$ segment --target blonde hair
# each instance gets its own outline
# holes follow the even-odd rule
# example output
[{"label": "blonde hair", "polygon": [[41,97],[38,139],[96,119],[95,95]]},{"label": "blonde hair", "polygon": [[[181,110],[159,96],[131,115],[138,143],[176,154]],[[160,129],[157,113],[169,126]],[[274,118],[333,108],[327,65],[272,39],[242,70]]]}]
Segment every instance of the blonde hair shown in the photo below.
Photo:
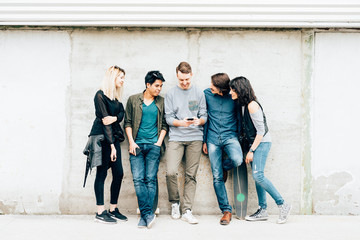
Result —
[{"label": "blonde hair", "polygon": [[115,98],[119,101],[121,100],[123,89],[123,87],[117,88],[115,84],[115,80],[122,72],[125,76],[125,70],[115,65],[111,67],[107,70],[103,79],[103,81],[101,89],[108,98],[112,100],[115,100]]}]

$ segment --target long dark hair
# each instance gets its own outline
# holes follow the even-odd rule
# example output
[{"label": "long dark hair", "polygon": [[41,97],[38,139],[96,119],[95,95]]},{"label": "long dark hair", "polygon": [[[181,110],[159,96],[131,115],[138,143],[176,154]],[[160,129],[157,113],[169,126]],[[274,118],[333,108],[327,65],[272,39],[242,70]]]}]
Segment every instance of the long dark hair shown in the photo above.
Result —
[{"label": "long dark hair", "polygon": [[237,93],[238,97],[238,102],[241,106],[245,106],[249,104],[252,101],[257,101],[254,91],[248,79],[242,76],[234,78],[230,82],[230,88]]}]

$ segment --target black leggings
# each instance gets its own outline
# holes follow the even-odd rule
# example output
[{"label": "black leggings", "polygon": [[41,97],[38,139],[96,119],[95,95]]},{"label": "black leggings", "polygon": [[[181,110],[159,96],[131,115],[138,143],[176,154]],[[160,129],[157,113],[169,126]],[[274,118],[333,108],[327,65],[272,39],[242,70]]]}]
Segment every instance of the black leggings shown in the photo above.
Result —
[{"label": "black leggings", "polygon": [[104,184],[107,174],[108,169],[111,168],[113,177],[110,190],[110,204],[117,204],[120,190],[123,177],[123,170],[121,156],[120,142],[114,142],[117,154],[116,162],[112,162],[110,158],[111,150],[110,144],[105,140],[102,143],[102,165],[97,167],[96,178],[95,177],[94,187],[96,199],[96,205],[104,205]]}]

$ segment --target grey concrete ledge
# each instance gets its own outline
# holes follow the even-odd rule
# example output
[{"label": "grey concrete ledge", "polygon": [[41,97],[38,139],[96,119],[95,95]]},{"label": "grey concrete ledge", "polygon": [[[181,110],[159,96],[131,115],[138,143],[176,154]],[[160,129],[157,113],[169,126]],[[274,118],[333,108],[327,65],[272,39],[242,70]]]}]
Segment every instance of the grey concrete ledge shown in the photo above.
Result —
[{"label": "grey concrete ledge", "polygon": [[279,240],[284,239],[289,240],[304,239],[309,240],[313,239],[320,240],[324,239],[329,240],[344,240],[359,239],[360,229],[359,230],[360,216],[329,216],[307,215],[292,215],[287,223],[282,225],[276,224],[277,216],[272,215],[268,221],[260,222],[249,222],[233,218],[229,226],[220,226],[219,221],[221,215],[207,215],[197,216],[200,222],[198,225],[191,225],[181,220],[173,220],[167,215],[160,215],[157,219],[152,229],[137,229],[138,216],[129,216],[129,221],[111,225],[97,223],[93,222],[94,216],[84,215],[0,215],[0,238],[5,240],[35,239],[39,240],[46,239],[56,240],[57,239],[124,239],[138,240],[165,239],[180,240],[201,239],[254,239]]}]

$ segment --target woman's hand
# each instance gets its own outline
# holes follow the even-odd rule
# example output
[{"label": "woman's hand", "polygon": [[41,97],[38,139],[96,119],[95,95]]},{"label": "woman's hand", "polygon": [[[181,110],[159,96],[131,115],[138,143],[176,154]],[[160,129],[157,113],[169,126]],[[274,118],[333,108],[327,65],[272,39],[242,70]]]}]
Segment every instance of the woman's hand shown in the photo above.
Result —
[{"label": "woman's hand", "polygon": [[253,157],[254,153],[249,151],[246,156],[245,162],[248,164],[249,163],[253,161]]},{"label": "woman's hand", "polygon": [[109,125],[115,122],[116,122],[117,118],[118,117],[112,116],[107,116],[103,118],[102,121],[104,125]]},{"label": "woman's hand", "polygon": [[110,158],[112,162],[115,162],[116,160],[117,155],[116,154],[116,149],[114,145],[115,144],[111,144],[111,151]]},{"label": "woman's hand", "polygon": [[208,154],[207,144],[205,143],[203,143],[203,150],[204,154]]},{"label": "woman's hand", "polygon": [[135,156],[136,156],[136,148],[140,148],[139,147],[135,142],[130,142],[129,145],[129,153]]}]

